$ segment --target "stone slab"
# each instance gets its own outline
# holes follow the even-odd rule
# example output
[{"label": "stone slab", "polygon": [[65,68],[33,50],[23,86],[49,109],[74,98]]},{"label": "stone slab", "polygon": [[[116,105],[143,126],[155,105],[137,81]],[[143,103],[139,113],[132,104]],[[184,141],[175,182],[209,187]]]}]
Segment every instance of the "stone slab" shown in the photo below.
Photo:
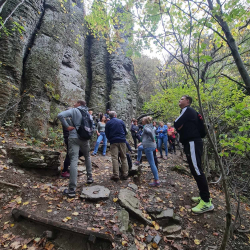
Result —
[{"label": "stone slab", "polygon": [[178,232],[182,229],[181,226],[177,225],[170,225],[172,226],[168,226],[164,228],[163,227],[163,232],[169,234],[177,233]]},{"label": "stone slab", "polygon": [[89,200],[96,201],[106,199],[108,199],[110,194],[110,190],[107,188],[106,188],[103,186],[95,185],[97,186],[85,187],[83,188],[82,193],[80,196],[81,198]]},{"label": "stone slab", "polygon": [[117,214],[118,218],[121,223],[120,228],[119,227],[120,232],[126,232],[128,230],[129,220],[129,213],[124,209],[120,210]]},{"label": "stone slab", "polygon": [[135,197],[135,193],[133,191],[126,189],[121,189],[118,196],[121,206],[125,208],[128,212],[135,216],[139,219],[145,223],[149,225],[152,225],[152,222],[144,217],[141,210],[139,209],[140,205],[140,204],[139,200]]},{"label": "stone slab", "polygon": [[132,183],[129,183],[128,186],[129,187],[136,191],[137,189],[138,191],[138,186]]}]

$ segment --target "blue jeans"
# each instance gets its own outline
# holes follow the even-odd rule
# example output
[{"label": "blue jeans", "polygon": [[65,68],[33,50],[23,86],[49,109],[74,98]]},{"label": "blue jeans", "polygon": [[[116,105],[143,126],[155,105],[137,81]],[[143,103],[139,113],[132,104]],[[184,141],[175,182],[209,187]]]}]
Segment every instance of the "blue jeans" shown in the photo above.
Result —
[{"label": "blue jeans", "polygon": [[107,138],[105,134],[105,132],[101,132],[100,135],[99,135],[97,140],[96,143],[94,150],[94,152],[92,153],[96,154],[98,150],[100,142],[103,141],[103,154],[106,154],[107,142]]},{"label": "blue jeans", "polygon": [[155,180],[159,180],[157,167],[156,166],[155,164],[153,152],[154,152],[155,148],[145,148],[144,151],[146,155],[148,161],[150,165],[152,173],[153,173],[154,177]]},{"label": "blue jeans", "polygon": [[168,136],[164,136],[163,138],[158,138],[158,149],[160,153],[161,157],[162,155],[162,145],[164,142],[165,149],[165,153],[167,157],[168,155]]},{"label": "blue jeans", "polygon": [[141,145],[138,147],[137,156],[137,161],[140,162],[142,156],[142,152],[144,149],[143,150],[143,145]]}]

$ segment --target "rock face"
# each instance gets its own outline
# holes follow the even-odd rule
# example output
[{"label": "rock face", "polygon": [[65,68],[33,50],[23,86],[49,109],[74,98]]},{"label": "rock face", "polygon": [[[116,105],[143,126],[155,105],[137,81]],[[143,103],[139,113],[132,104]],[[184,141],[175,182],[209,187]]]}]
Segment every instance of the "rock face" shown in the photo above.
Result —
[{"label": "rock face", "polygon": [[[12,19],[6,23],[6,28],[12,29],[14,20],[24,26],[24,30],[21,35],[16,31],[8,36],[2,32],[0,39],[0,60],[2,64],[0,68],[0,115],[0,122],[15,120],[18,111],[21,115],[21,122],[34,137],[46,136],[48,129],[48,122],[54,119],[59,112],[67,106],[71,106],[77,99],[85,99],[89,107],[96,112],[103,112],[108,108],[117,111],[118,117],[122,119],[129,125],[131,119],[136,111],[136,82],[132,62],[126,55],[127,40],[125,36],[120,48],[115,53],[109,54],[104,40],[95,38],[88,34],[84,18],[84,12],[83,1],[77,0],[60,1],[56,0],[30,0],[23,3],[15,12]],[[0,13],[4,20],[16,6],[16,1],[10,0],[3,7]]]},{"label": "rock face", "polygon": [[19,147],[13,146],[7,149],[7,151],[8,157],[11,158],[13,164],[20,167],[30,169],[42,169],[48,171],[49,174],[57,174],[60,167],[60,152],[48,150],[44,149],[44,150],[33,148],[35,147]]}]

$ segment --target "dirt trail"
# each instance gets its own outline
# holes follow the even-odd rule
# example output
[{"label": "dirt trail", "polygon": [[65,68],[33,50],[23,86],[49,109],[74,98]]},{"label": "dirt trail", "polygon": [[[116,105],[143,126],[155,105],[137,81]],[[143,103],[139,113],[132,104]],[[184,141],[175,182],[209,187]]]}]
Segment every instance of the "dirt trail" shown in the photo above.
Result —
[{"label": "dirt trail", "polygon": [[[52,177],[39,175],[24,169],[17,168],[8,163],[5,154],[1,155],[0,162],[0,180],[17,185],[17,187],[0,184],[0,225],[3,230],[0,234],[0,244],[3,249],[84,249],[82,245],[76,244],[79,239],[68,235],[61,236],[61,240],[49,241],[41,236],[46,228],[13,221],[11,214],[12,208],[18,208],[55,221],[110,235],[114,238],[113,249],[128,249],[135,243],[139,249],[153,249],[154,245],[145,243],[148,234],[161,236],[161,240],[156,249],[216,249],[220,244],[223,234],[225,221],[224,196],[219,185],[210,186],[215,211],[197,216],[191,212],[192,203],[190,197],[198,195],[196,184],[192,177],[170,170],[175,166],[186,167],[187,163],[181,158],[179,150],[176,155],[170,154],[167,160],[160,160],[159,175],[161,182],[160,187],[150,187],[148,184],[153,176],[148,163],[144,161],[141,173],[138,178],[131,177],[127,180],[115,182],[110,180],[112,169],[111,158],[108,151],[106,156],[97,155],[91,159],[94,163],[93,171],[94,185],[101,185],[110,189],[111,193],[109,200],[94,202],[87,201],[79,198],[82,187],[87,185],[83,165],[81,165],[78,178],[77,195],[75,199],[69,199],[62,195],[62,191],[67,187],[68,179],[63,179],[58,176]],[[117,197],[120,189],[127,188],[129,183],[135,183],[138,187],[136,194],[141,203],[142,212],[147,216],[146,209],[152,207],[164,209],[173,208],[175,213],[181,218],[181,232],[171,239],[164,234],[160,228],[147,226],[130,216],[129,232],[122,234],[117,233],[117,212],[121,210]],[[250,249],[250,234],[238,234],[228,243],[228,249]],[[246,228],[250,226],[250,207],[242,203],[242,219]]]}]

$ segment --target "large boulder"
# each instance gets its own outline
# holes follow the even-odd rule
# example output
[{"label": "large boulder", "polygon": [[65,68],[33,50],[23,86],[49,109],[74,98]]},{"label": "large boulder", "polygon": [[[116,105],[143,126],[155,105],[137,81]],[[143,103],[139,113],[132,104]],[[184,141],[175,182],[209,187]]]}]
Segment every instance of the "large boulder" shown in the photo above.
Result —
[{"label": "large boulder", "polygon": [[18,147],[17,146],[13,146],[8,148],[7,147],[7,151],[8,157],[12,160],[13,164],[13,165],[24,168],[28,169],[43,170],[42,173],[52,174],[56,174],[59,172],[60,168],[60,157],[61,153],[60,152],[44,149],[40,149],[32,147],[26,147],[22,146]]}]

